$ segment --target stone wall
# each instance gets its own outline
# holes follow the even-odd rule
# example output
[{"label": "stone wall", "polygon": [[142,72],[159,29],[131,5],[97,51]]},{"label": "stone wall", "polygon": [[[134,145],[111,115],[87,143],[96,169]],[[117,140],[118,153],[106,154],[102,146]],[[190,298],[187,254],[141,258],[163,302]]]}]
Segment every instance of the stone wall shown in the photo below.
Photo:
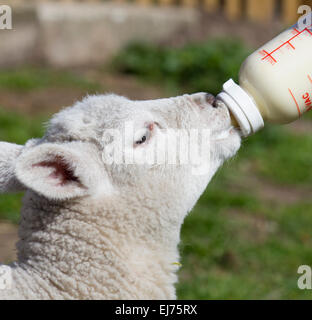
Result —
[{"label": "stone wall", "polygon": [[86,4],[82,3],[43,3],[36,5],[13,7],[13,30],[0,30],[0,66],[6,66],[38,62],[57,67],[78,66],[102,63],[109,60],[119,49],[132,41],[141,40],[157,43],[168,39],[179,30],[193,27],[199,20],[199,13],[195,10],[188,8],[143,7],[134,5],[103,3]]}]

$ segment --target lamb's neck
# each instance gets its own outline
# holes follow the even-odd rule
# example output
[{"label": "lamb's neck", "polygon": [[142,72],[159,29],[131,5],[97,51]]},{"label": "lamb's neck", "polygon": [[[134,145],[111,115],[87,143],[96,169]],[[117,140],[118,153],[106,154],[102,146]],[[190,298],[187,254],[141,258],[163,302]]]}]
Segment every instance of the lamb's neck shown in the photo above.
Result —
[{"label": "lamb's neck", "polygon": [[[27,205],[23,211],[20,229],[21,240],[18,245],[19,264],[31,270],[30,275],[39,277],[49,297],[65,298],[116,299],[170,299],[175,298],[174,284],[176,280],[177,263],[179,260],[177,248],[179,237],[179,230],[172,232],[170,241],[166,241],[166,236],[159,230],[152,230],[162,228],[160,221],[146,221],[152,219],[157,219],[157,215],[150,214],[139,220],[131,220],[132,212],[116,212],[114,207],[109,211],[94,209],[89,205],[84,208],[82,203],[72,204],[68,208],[57,205],[46,207],[36,196],[28,194],[26,199]],[[151,230],[144,230],[153,226]]]}]

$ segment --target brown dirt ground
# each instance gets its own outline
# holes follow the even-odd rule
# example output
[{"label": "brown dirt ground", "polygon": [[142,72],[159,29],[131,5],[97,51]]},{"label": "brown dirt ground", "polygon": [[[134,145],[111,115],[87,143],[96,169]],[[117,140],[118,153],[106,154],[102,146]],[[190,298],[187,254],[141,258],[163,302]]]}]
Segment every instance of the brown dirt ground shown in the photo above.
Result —
[{"label": "brown dirt ground", "polygon": [[311,197],[311,189],[297,186],[288,186],[277,184],[257,176],[252,172],[251,172],[241,177],[241,179],[230,185],[228,187],[231,192],[239,193],[242,192],[247,193],[251,190],[256,197],[266,202],[270,202],[288,204],[293,204],[305,201]]},{"label": "brown dirt ground", "polygon": [[16,226],[4,221],[0,223],[0,263],[6,263],[15,260],[16,256],[15,245],[18,239],[17,232],[17,228]]},{"label": "brown dirt ground", "polygon": [[232,221],[234,223],[238,223],[243,224],[249,227],[240,229],[240,235],[247,241],[251,241],[257,244],[261,244],[265,242],[268,237],[272,234],[278,232],[278,226],[276,222],[268,220],[263,217],[256,216],[253,214],[249,214],[245,212],[238,210],[230,210],[225,213]]},{"label": "brown dirt ground", "polygon": [[307,119],[301,119],[297,121],[288,125],[286,125],[287,129],[294,134],[298,135],[305,134],[311,134],[312,130],[312,121]]},{"label": "brown dirt ground", "polygon": [[[68,88],[56,87],[54,88],[47,88],[34,90],[27,92],[20,91],[0,90],[0,105],[7,109],[22,112],[29,114],[48,113],[56,112],[62,108],[68,106],[81,99],[89,93],[84,90],[76,88]],[[110,93],[120,94],[129,98],[139,100],[160,98],[166,96],[163,90],[157,86],[147,85],[129,76],[124,76],[101,73],[94,70],[80,71],[87,76],[91,80],[93,80],[100,84],[99,94]]]}]

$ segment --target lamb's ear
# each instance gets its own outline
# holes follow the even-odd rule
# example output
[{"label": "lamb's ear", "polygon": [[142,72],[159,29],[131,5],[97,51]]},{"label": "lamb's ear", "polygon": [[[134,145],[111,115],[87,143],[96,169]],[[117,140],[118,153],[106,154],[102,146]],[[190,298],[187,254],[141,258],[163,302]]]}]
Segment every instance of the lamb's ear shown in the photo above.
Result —
[{"label": "lamb's ear", "polygon": [[24,187],[18,181],[15,176],[15,166],[16,160],[21,153],[23,148],[23,146],[18,145],[4,142],[0,142],[0,193],[5,192],[14,192],[23,191]]},{"label": "lamb's ear", "polygon": [[87,195],[95,195],[101,193],[109,193],[113,190],[110,184],[99,154],[95,146],[80,142],[73,142],[61,145],[57,144],[45,143],[37,146],[26,151],[21,155],[16,164],[16,176],[25,186],[39,194],[49,199],[58,200],[65,200],[80,197]]}]

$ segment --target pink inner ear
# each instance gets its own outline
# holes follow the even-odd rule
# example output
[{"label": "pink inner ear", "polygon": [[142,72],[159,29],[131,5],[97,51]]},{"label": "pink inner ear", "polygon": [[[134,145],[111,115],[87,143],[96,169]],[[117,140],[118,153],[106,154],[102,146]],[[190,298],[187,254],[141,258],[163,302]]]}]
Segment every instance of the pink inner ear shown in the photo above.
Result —
[{"label": "pink inner ear", "polygon": [[45,167],[50,168],[54,171],[48,176],[53,179],[58,181],[58,186],[63,186],[67,184],[75,182],[76,183],[80,183],[79,179],[74,174],[74,172],[70,167],[69,165],[62,157],[58,156],[51,161],[44,161],[34,165],[32,166],[37,167]]}]

